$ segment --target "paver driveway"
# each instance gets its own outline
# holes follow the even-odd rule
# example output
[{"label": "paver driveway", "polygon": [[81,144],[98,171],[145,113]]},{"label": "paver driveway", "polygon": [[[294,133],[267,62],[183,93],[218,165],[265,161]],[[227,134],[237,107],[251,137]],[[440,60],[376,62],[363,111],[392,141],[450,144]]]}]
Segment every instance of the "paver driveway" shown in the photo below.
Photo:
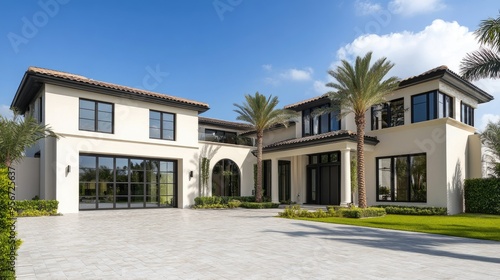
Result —
[{"label": "paver driveway", "polygon": [[357,279],[498,279],[500,275],[500,242],[494,242],[452,237],[300,221],[276,218],[277,210],[244,210],[141,209],[136,210],[96,211],[53,217],[19,218],[17,224],[19,235],[24,241],[19,253],[17,264],[18,279]]}]

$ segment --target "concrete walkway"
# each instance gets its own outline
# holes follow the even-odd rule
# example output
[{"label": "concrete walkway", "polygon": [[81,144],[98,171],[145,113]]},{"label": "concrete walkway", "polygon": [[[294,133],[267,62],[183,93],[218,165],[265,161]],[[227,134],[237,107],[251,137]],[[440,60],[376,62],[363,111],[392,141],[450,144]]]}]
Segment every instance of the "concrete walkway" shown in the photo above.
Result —
[{"label": "concrete walkway", "polygon": [[20,238],[24,240],[17,262],[17,279],[341,279],[497,279],[500,275],[500,242],[494,242],[442,236],[282,219],[274,217],[278,210],[244,210],[141,209],[136,210],[96,211],[53,217],[19,218],[17,224]]}]

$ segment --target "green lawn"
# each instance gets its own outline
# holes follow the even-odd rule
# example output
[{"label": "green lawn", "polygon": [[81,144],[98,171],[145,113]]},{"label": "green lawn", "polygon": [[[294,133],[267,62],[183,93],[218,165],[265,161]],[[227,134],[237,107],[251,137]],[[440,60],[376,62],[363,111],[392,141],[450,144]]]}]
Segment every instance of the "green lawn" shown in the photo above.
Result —
[{"label": "green lawn", "polygon": [[462,237],[500,241],[500,216],[475,214],[462,214],[450,216],[421,216],[399,215],[387,215],[383,217],[359,219],[332,217],[328,218],[299,218],[302,220],[306,220],[329,223],[342,224],[369,227],[409,231],[438,234]]}]

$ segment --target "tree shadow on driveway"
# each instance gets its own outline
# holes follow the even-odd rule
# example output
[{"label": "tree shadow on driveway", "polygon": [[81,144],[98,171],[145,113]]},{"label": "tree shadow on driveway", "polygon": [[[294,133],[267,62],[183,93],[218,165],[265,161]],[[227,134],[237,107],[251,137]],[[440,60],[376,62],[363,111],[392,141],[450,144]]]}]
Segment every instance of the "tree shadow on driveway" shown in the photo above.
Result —
[{"label": "tree shadow on driveway", "polygon": [[[294,222],[292,225],[305,228],[304,230],[289,231],[267,230],[265,232],[279,233],[298,238],[305,237],[313,237],[320,238],[327,241],[334,241],[380,249],[399,251],[443,257],[500,264],[500,258],[489,255],[480,255],[481,251],[473,248],[474,245],[488,246],[494,246],[498,249],[493,249],[489,252],[500,252],[500,242],[473,239],[440,235],[401,231],[343,225],[332,224],[332,227],[317,224],[313,222]],[[471,253],[455,252],[446,249],[451,245],[462,245],[471,246]]]}]

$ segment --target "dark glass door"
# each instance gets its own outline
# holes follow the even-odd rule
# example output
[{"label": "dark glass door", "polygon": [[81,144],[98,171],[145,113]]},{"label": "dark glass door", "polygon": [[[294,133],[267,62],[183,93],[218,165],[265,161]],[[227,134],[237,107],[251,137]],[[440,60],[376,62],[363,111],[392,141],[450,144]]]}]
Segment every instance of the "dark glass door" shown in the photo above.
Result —
[{"label": "dark glass door", "polygon": [[279,178],[278,182],[279,190],[279,201],[290,201],[291,199],[291,165],[290,161],[284,161],[280,160],[279,162],[278,160],[278,170]]}]

